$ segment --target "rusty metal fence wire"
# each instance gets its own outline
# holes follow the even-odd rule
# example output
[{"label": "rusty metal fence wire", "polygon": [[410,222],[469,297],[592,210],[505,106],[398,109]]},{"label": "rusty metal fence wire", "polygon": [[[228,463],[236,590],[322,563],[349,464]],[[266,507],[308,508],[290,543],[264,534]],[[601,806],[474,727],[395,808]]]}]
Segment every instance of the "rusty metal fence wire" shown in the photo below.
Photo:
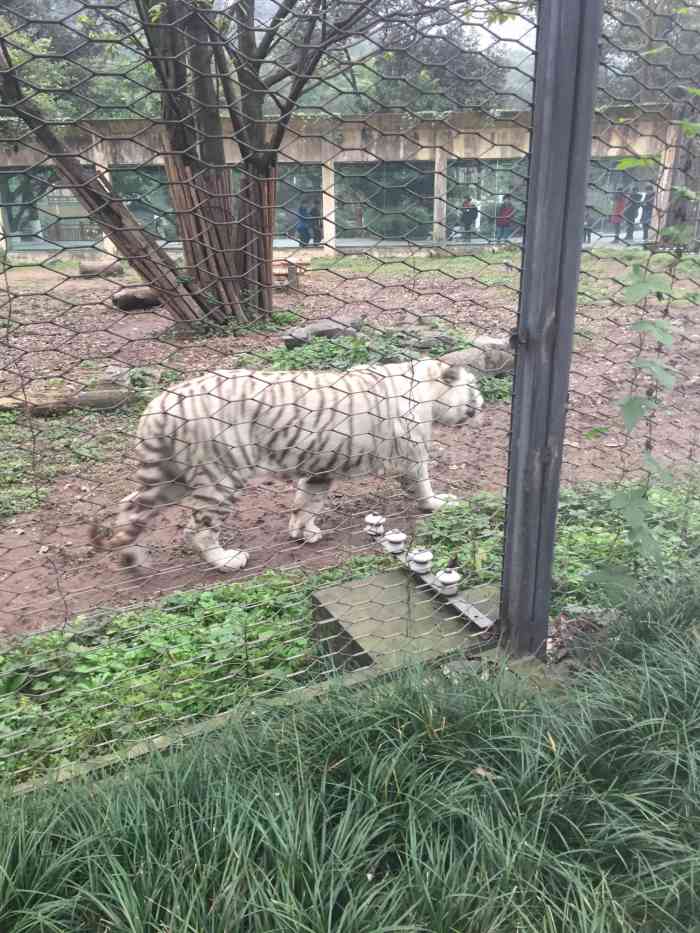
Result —
[{"label": "rusty metal fence wire", "polygon": [[698,286],[697,136],[700,130],[700,11],[663,0],[597,3],[395,0],[318,3],[313,0],[133,0],[120,4],[78,0],[0,1],[0,231],[2,242],[0,406],[0,778],[22,785],[145,751],[253,708],[428,662],[457,677],[504,635],[512,651],[558,660],[582,625],[594,624],[612,580],[648,573],[660,563],[673,575],[697,554]]}]

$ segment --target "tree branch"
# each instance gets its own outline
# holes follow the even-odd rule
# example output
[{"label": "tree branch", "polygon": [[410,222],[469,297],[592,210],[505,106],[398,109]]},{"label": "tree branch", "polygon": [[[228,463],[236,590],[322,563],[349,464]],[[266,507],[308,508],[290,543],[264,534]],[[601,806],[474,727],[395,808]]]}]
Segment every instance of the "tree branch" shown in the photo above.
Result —
[{"label": "tree branch", "polygon": [[257,59],[261,62],[266,58],[271,49],[274,42],[279,41],[280,35],[280,27],[284,21],[294,9],[299,0],[284,0],[279,6],[259,44],[257,50]]},{"label": "tree branch", "polygon": [[214,48],[214,52],[216,67],[216,74],[220,81],[231,122],[242,157],[244,156],[244,147],[249,149],[249,142],[246,131],[248,126],[241,121],[241,101],[235,91],[233,82],[230,77],[228,67],[229,63],[223,46],[216,44]]},{"label": "tree branch", "polygon": [[175,263],[152,235],[146,232],[120,198],[116,197],[110,185],[92,167],[88,168],[74,155],[70,154],[48,124],[44,115],[23,93],[5,41],[0,36],[0,96],[5,104],[31,131],[47,156],[51,157],[66,186],[71,188],[88,215],[106,231],[122,254],[148,283],[163,293],[174,316],[182,320],[194,320],[201,316],[201,311],[194,296],[187,291],[187,286],[180,281]]},{"label": "tree branch", "polygon": [[[334,24],[328,22],[325,9],[323,17],[317,12],[306,32],[305,38],[300,46],[301,52],[298,63],[294,66],[281,66],[264,80],[265,87],[269,90],[285,78],[293,76],[298,80],[302,78],[306,81],[312,76],[312,72],[305,57],[311,45],[311,39],[316,28],[320,23],[322,33],[317,43],[311,48],[312,54],[308,61],[314,61],[315,68],[323,54],[327,50],[339,41],[349,38],[351,32],[377,0],[364,0],[354,7],[353,11],[342,20]],[[294,105],[303,90],[303,85],[301,89],[296,95],[287,95],[294,97]],[[383,22],[380,16],[375,22]]]}]

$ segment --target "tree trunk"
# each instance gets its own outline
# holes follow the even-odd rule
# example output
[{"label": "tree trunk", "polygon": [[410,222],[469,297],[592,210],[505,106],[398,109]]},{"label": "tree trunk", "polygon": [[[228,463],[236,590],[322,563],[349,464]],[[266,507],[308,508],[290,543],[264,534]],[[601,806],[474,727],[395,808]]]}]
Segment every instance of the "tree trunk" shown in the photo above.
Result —
[{"label": "tree trunk", "polygon": [[663,203],[659,211],[660,238],[661,245],[692,248],[695,237],[696,209],[682,189],[694,190],[697,184],[696,153],[693,139],[686,137],[680,124],[683,119],[695,119],[695,110],[687,101],[673,106],[670,132],[673,142],[668,168],[662,175],[663,193]]},{"label": "tree trunk", "polygon": [[209,168],[197,173],[179,156],[169,153],[164,159],[169,191],[175,212],[175,218],[184,256],[183,275],[204,311],[204,316],[213,323],[222,324],[231,319],[245,321],[240,302],[240,285],[235,266],[235,202],[232,190],[230,167]]},{"label": "tree trunk", "polygon": [[230,320],[249,323],[266,316],[272,311],[272,280],[273,241],[276,197],[276,171],[274,166],[242,164],[240,192],[234,197],[230,167],[204,169],[196,177],[190,167],[178,156],[170,154],[165,157],[166,172],[184,257],[183,276],[200,304],[204,305],[207,319],[220,325]]},{"label": "tree trunk", "polygon": [[272,310],[272,275],[273,243],[276,197],[276,164],[272,161],[261,162],[243,161],[241,169],[241,185],[238,197],[238,212],[236,230],[236,269],[241,285],[241,304],[248,318],[268,315]]}]

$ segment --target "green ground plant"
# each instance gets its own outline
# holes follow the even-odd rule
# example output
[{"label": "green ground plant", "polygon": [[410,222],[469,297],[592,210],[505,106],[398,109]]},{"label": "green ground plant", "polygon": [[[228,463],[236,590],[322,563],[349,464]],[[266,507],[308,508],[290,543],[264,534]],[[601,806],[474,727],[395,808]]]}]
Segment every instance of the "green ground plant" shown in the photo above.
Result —
[{"label": "green ground plant", "polygon": [[[630,579],[661,571],[670,581],[680,574],[686,562],[700,559],[700,497],[697,477],[683,481],[659,483],[644,489],[643,497],[637,484],[586,484],[562,488],[558,517],[553,586],[553,611],[557,611],[569,602],[594,607],[609,598],[611,590],[630,583]],[[464,576],[465,586],[500,582],[504,528],[504,500],[499,494],[481,492],[463,503],[438,511],[422,522],[417,529],[418,540],[433,550],[439,567],[453,561]],[[641,519],[646,533],[652,535],[655,547],[649,547],[646,535],[639,535],[639,523]],[[638,523],[630,522],[638,514]]]},{"label": "green ground plant", "polygon": [[[133,933],[270,933],[563,933],[698,933],[700,716],[697,567],[671,589],[656,579],[630,603],[608,645],[563,693],[541,692],[507,670],[484,667],[453,682],[421,670],[358,692],[334,690],[328,699],[234,724],[167,758],[156,754],[116,776],[13,800],[0,814],[0,912],[5,933],[75,933],[112,930]],[[650,640],[639,638],[640,623],[649,627]],[[618,653],[615,644],[625,644],[635,655]]]},{"label": "green ground plant", "polygon": [[[465,349],[472,345],[471,339],[460,331],[451,330],[437,336],[428,349],[417,347],[418,338],[410,332],[395,331],[384,333],[362,333],[355,336],[341,336],[336,338],[316,337],[305,344],[294,348],[280,346],[244,354],[238,358],[239,365],[255,368],[267,368],[277,370],[318,370],[328,369],[345,370],[358,365],[381,364],[421,359],[426,356],[439,357],[454,350]],[[479,388],[487,402],[508,400],[512,393],[512,379],[510,375],[480,377]]]},{"label": "green ground plant", "polygon": [[320,586],[365,575],[382,566],[381,557],[368,557],[317,573],[266,573],[246,583],[172,594],[154,605],[75,621],[70,628],[39,634],[0,652],[0,777],[22,779],[50,768],[125,746],[139,738],[164,732],[181,722],[201,719],[232,708],[249,696],[280,692],[323,675],[312,633],[311,593]]},{"label": "green ground plant", "polygon": [[[299,314],[291,310],[274,309],[264,320],[254,320],[248,323],[231,322],[223,325],[204,319],[198,321],[188,322],[186,326],[179,322],[164,332],[164,337],[169,340],[173,338],[208,339],[214,337],[236,336],[252,334],[264,334],[275,333],[296,325],[302,320]],[[188,279],[180,276],[181,282]]]}]

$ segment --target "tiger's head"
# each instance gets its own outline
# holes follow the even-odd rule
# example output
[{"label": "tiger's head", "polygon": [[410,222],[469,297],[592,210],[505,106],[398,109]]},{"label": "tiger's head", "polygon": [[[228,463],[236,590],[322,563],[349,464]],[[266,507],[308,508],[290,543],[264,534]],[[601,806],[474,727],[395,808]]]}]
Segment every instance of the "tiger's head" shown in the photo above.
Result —
[{"label": "tiger's head", "polygon": [[476,376],[464,367],[439,363],[441,370],[437,382],[437,390],[433,405],[433,418],[435,422],[450,426],[468,423],[476,425],[481,423],[484,400],[479,390]]}]

